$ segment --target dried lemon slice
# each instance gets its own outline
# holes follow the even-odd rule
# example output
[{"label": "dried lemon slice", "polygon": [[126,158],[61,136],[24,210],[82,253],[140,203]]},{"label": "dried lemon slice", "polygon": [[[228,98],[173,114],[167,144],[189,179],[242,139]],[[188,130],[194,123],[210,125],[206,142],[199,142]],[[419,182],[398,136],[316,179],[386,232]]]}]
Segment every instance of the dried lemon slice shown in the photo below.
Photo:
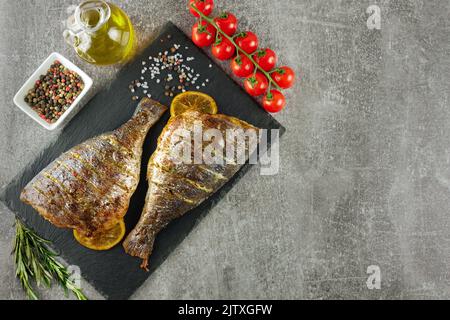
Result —
[{"label": "dried lemon slice", "polygon": [[113,247],[121,241],[125,234],[125,225],[123,220],[120,220],[119,222],[110,229],[109,229],[104,232],[96,234],[92,237],[88,237],[84,235],[76,230],[73,231],[74,238],[82,245],[90,249],[97,250],[107,250]]},{"label": "dried lemon slice", "polygon": [[204,93],[193,91],[187,91],[176,96],[173,100],[170,108],[171,116],[176,116],[188,110],[196,110],[205,113],[216,114],[218,110],[217,105],[214,99],[210,96]]}]

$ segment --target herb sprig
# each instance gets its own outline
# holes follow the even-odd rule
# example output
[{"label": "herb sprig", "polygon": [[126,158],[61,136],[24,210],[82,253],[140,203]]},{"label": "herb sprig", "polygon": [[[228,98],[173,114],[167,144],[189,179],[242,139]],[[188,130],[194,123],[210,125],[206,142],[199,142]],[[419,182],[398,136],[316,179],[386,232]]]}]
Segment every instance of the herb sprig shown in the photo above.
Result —
[{"label": "herb sprig", "polygon": [[69,290],[76,296],[78,300],[88,300],[81,290],[76,286],[70,278],[68,269],[55,259],[58,255],[48,248],[49,241],[44,239],[39,236],[33,231],[25,226],[19,219],[16,219],[15,228],[16,226],[16,234],[13,252],[15,260],[16,271],[16,275],[20,282],[29,299],[37,300],[38,296],[32,282],[34,281],[38,287],[42,285],[50,287],[53,279],[66,291],[66,296]]}]

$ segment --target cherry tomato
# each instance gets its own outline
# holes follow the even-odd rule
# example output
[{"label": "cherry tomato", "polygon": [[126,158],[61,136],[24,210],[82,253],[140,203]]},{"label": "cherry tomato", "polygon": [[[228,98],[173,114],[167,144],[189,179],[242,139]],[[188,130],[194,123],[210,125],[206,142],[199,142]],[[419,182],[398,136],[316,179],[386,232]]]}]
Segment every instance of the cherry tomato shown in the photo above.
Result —
[{"label": "cherry tomato", "polygon": [[217,59],[222,60],[227,60],[233,57],[235,53],[235,47],[227,38],[223,37],[219,37],[215,44],[212,47],[212,53]]},{"label": "cherry tomato", "polygon": [[192,14],[196,17],[199,17],[199,14],[193,9],[191,5],[194,4],[200,12],[201,11],[204,15],[208,16],[212,13],[214,5],[214,1],[212,0],[190,0],[189,3],[189,9]]},{"label": "cherry tomato", "polygon": [[280,91],[276,90],[271,90],[268,94],[264,96],[263,101],[263,108],[267,111],[273,113],[275,113],[281,111],[284,107],[286,103],[285,97],[284,96]]},{"label": "cherry tomato", "polygon": [[256,35],[252,32],[248,31],[237,34],[235,40],[236,44],[244,51],[249,54],[251,54],[256,51],[256,50],[258,46],[258,39]]},{"label": "cherry tomato", "polygon": [[291,88],[295,80],[295,74],[293,70],[289,67],[285,66],[278,68],[272,73],[271,74],[272,78],[281,88],[286,89]]},{"label": "cherry tomato", "polygon": [[242,54],[235,58],[231,61],[231,68],[234,74],[237,76],[242,78],[247,77],[253,73],[255,67],[249,58]]},{"label": "cherry tomato", "polygon": [[232,14],[227,12],[224,12],[219,16],[214,19],[214,20],[217,25],[223,32],[229,36],[230,36],[234,35],[237,29],[237,21],[236,17]]},{"label": "cherry tomato", "polygon": [[258,72],[254,75],[252,75],[246,78],[244,82],[244,86],[246,91],[252,96],[259,96],[263,94],[267,91],[268,85],[268,80],[266,76],[262,73]]},{"label": "cherry tomato", "polygon": [[253,57],[255,61],[263,70],[268,71],[272,70],[275,66],[277,62],[277,57],[274,51],[269,48],[264,48],[266,49],[261,49],[256,52],[253,56]]},{"label": "cherry tomato", "polygon": [[214,41],[215,39],[216,29],[210,24],[203,20],[199,26],[199,22],[196,22],[192,28],[192,40],[197,46],[202,47],[211,45]]}]

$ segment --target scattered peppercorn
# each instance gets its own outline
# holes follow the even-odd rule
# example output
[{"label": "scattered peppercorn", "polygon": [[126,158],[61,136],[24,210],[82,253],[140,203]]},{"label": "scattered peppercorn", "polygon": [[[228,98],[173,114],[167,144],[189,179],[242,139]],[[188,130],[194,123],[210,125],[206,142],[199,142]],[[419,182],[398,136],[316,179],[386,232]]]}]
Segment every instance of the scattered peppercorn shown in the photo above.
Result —
[{"label": "scattered peppercorn", "polygon": [[76,73],[68,69],[56,60],[53,63],[48,70],[45,75],[41,75],[35,83],[34,87],[30,89],[24,99],[31,108],[37,112],[42,119],[49,123],[55,123],[70,106],[84,88],[84,84],[80,76]]},{"label": "scattered peppercorn", "polygon": [[[147,57],[148,59],[141,61],[142,67],[141,69],[140,80],[133,80],[129,85],[129,89],[131,93],[131,99],[134,100],[137,94],[141,94],[150,98],[152,96],[150,92],[153,88],[149,90],[149,83],[152,81],[159,85],[166,97],[172,97],[181,92],[185,92],[194,88],[198,88],[207,86],[208,79],[202,80],[200,74],[195,72],[194,67],[189,63],[196,59],[191,56],[185,56],[180,50],[181,46],[177,43],[167,44],[167,50],[163,50],[156,55]],[[170,42],[166,40],[173,39],[173,35],[169,35],[159,40],[162,42]],[[187,50],[188,46],[183,48]]]}]

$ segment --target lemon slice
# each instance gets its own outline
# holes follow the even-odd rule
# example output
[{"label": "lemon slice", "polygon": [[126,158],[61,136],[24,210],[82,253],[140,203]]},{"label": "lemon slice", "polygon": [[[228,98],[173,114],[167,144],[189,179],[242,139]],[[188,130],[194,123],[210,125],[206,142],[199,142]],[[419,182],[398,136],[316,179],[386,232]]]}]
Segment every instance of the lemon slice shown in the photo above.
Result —
[{"label": "lemon slice", "polygon": [[73,231],[74,238],[82,245],[90,249],[95,250],[107,250],[113,247],[121,241],[125,234],[125,225],[123,220],[120,220],[119,222],[110,229],[109,229],[104,232],[96,234],[92,237],[88,237],[84,235],[76,230]]},{"label": "lemon slice", "polygon": [[216,114],[218,110],[217,105],[214,99],[210,96],[204,93],[193,91],[187,91],[176,96],[173,100],[170,108],[171,116],[176,116],[188,110],[196,110],[203,113]]}]

